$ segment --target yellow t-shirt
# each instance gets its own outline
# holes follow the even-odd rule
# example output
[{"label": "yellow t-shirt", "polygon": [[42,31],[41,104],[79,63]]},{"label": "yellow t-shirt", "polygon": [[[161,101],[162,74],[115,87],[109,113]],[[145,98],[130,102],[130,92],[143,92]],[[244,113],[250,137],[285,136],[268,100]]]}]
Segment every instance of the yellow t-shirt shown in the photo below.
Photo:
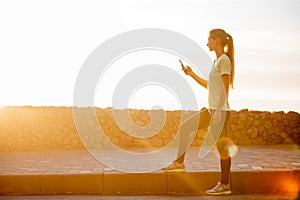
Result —
[{"label": "yellow t-shirt", "polygon": [[[220,57],[215,60],[210,72],[209,76],[208,85],[208,108],[211,109],[217,109],[218,107],[221,95],[224,89],[222,77],[223,74],[227,74],[230,75],[231,73],[231,63],[229,58],[226,54],[222,54]],[[228,96],[227,96],[223,105],[222,110],[228,111],[230,108],[228,100]]]}]

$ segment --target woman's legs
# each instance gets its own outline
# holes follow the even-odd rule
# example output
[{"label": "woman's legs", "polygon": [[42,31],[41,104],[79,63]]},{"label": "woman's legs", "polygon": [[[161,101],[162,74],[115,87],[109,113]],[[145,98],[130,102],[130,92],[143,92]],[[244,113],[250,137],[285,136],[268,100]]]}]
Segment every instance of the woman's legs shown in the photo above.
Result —
[{"label": "woman's legs", "polygon": [[[193,142],[190,140],[195,138],[191,137],[190,138],[190,133],[198,130],[194,130],[195,128],[202,129],[208,127],[210,122],[210,117],[211,117],[209,112],[207,109],[203,109],[200,111],[200,115],[196,115],[184,122],[179,128],[179,146],[177,155],[177,159],[173,162],[181,163],[185,162],[184,161],[186,151],[190,142]],[[198,128],[197,126],[198,124]]]},{"label": "woman's legs", "polygon": [[229,154],[229,150],[228,147],[229,140],[227,136],[227,123],[230,116],[230,112],[228,111],[227,110],[226,115],[225,122],[223,127],[221,135],[217,143],[217,146],[220,157],[221,173],[221,183],[224,184],[229,184],[230,171],[231,165],[231,158]]},{"label": "woman's legs", "polygon": [[174,162],[180,163],[184,163],[185,155],[186,152],[185,151],[182,155],[177,158]]},{"label": "woman's legs", "polygon": [[221,183],[224,184],[229,184],[229,179],[231,164],[231,158],[229,157],[230,158],[222,159],[222,158],[220,159],[221,169]]},{"label": "woman's legs", "polygon": [[226,195],[231,194],[230,183],[229,185],[231,162],[231,158],[228,150],[229,144],[229,140],[227,136],[227,123],[230,116],[229,117],[230,113],[229,111],[225,112],[225,110],[222,114],[223,116],[226,115],[226,116],[223,128],[220,136],[217,142],[217,146],[220,157],[221,173],[221,179],[215,187],[211,189],[206,191],[207,194],[214,195]]},{"label": "woman's legs", "polygon": [[194,138],[189,135],[193,132],[196,134],[198,129],[202,129],[208,127],[208,126],[210,122],[210,115],[209,111],[205,108],[200,111],[200,116],[199,114],[195,115],[182,123],[178,130],[179,138],[179,143],[178,148],[177,159],[173,161],[173,163],[167,167],[162,169],[165,170],[176,170],[180,169],[181,170],[185,168],[184,163],[185,154],[188,147],[189,143],[191,143]]},{"label": "woman's legs", "polygon": [[[193,128],[199,119],[199,124],[198,129],[205,128],[209,125],[211,129],[211,133],[213,138],[219,138],[217,143],[217,147],[220,155],[220,161],[222,177],[221,178],[221,183],[225,184],[229,184],[229,179],[231,163],[231,159],[228,150],[227,126],[227,123],[230,116],[230,112],[226,111],[222,112],[222,117],[224,124],[218,125],[213,124],[212,119],[214,112],[213,110],[211,114],[207,111],[209,110],[205,110],[200,112],[200,118],[196,117],[191,118],[182,125],[179,130],[179,146],[178,150],[177,159],[173,163],[184,164],[185,153],[188,147],[190,138],[189,135]],[[171,166],[172,169],[175,166]],[[209,142],[209,146],[210,144],[212,142]],[[221,129],[221,134],[220,132]],[[167,169],[169,168],[164,168]]]}]

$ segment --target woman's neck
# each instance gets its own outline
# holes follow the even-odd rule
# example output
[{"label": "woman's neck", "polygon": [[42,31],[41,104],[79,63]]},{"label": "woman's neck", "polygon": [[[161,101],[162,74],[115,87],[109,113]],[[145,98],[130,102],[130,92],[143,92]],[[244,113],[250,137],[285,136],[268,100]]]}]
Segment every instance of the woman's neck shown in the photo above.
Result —
[{"label": "woman's neck", "polygon": [[222,49],[216,49],[215,52],[217,58],[219,58],[223,53],[224,55],[224,50]]}]

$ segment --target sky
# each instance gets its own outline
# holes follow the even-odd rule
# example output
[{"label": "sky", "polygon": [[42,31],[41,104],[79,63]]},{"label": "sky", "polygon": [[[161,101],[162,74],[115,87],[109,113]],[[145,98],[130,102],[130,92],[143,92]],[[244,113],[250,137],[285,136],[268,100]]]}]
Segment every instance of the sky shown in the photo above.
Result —
[{"label": "sky", "polygon": [[[213,28],[222,28],[233,36],[236,54],[236,70],[235,89],[230,91],[229,97],[231,108],[235,110],[247,108],[251,110],[284,111],[295,111],[300,112],[300,94],[299,90],[300,80],[300,11],[300,1],[296,0],[183,0],[133,0],[77,1],[65,0],[41,1],[1,0],[0,8],[0,106],[20,106],[24,105],[43,106],[72,106],[74,86],[82,65],[93,50],[107,40],[114,36],[127,31],[143,28],[158,28],[171,30],[185,35],[200,45],[213,61],[215,55],[206,48],[208,31]],[[138,53],[119,60],[112,67],[103,81],[107,81],[107,88],[97,88],[107,93],[101,95],[95,94],[95,105],[99,107],[107,107],[111,106],[112,93],[114,85],[131,68],[126,65],[136,66],[153,62],[160,62],[174,68],[178,73],[182,73],[176,57],[165,53],[148,51]],[[134,93],[128,103],[129,107],[144,108],[149,109],[156,105],[168,110],[179,109],[179,104],[171,92],[157,86],[149,86],[141,88]],[[185,77],[192,88],[199,102],[199,107],[206,106],[207,91],[199,86],[195,81]],[[159,97],[153,99],[154,95]]]}]

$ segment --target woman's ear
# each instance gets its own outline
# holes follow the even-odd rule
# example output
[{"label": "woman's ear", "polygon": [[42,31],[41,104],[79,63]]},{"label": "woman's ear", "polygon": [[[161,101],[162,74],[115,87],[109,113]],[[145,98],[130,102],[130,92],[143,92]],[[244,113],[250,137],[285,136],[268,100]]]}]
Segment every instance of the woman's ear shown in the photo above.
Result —
[{"label": "woman's ear", "polygon": [[221,44],[221,40],[218,36],[215,40],[217,44]]}]

